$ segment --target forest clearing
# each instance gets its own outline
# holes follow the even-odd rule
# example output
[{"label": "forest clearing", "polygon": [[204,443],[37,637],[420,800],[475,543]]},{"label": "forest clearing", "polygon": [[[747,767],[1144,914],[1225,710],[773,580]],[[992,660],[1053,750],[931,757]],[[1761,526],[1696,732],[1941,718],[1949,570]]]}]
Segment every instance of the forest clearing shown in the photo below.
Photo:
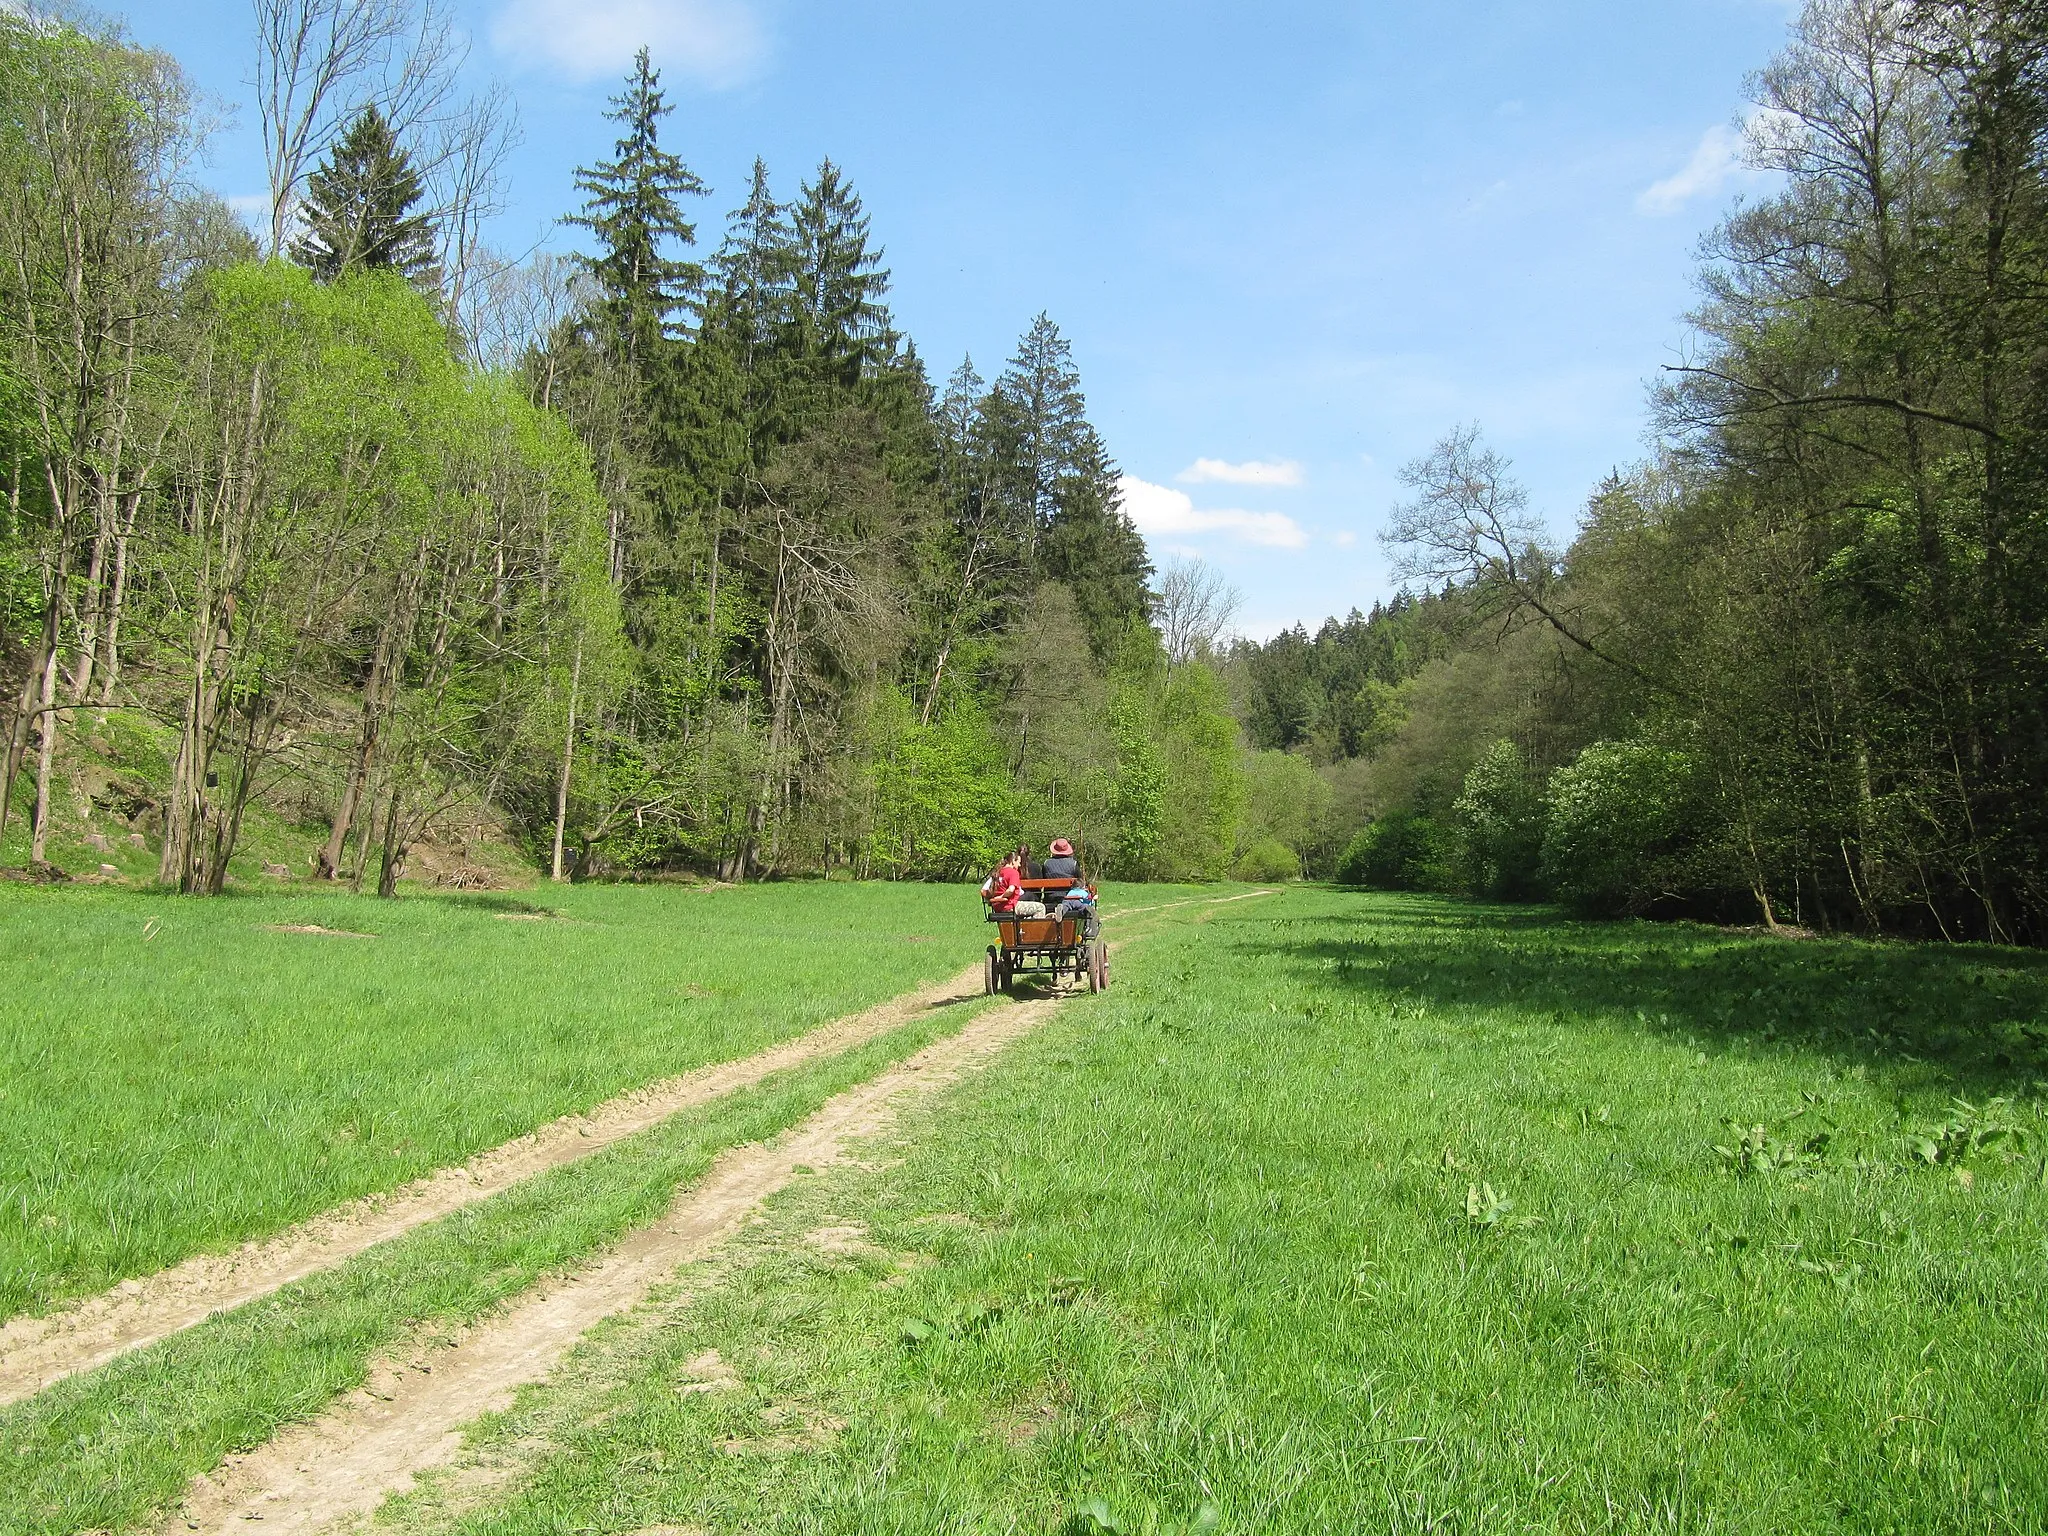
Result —
[{"label": "forest clearing", "polygon": [[[23,892],[0,898],[37,927],[36,965],[99,975],[165,1050],[114,1057],[87,1017],[14,1008],[4,1092],[38,1108],[10,1122],[0,1233],[11,1247],[3,1377],[28,1326],[122,1298],[107,1282],[186,1261],[199,1291],[237,1275],[188,1265],[250,1238],[284,1241],[344,1200],[391,1191],[584,1110],[596,1150],[535,1158],[382,1240],[314,1255],[305,1273],[0,1408],[5,1530],[339,1528],[371,1511],[389,1531],[1642,1529],[2036,1531],[2046,1509],[2042,1241],[2048,968],[2034,952],[1800,940],[1682,925],[1588,925],[1544,911],[1309,888],[1105,891],[1118,986],[982,995],[972,902],[957,888],[816,884],[719,890],[572,888],[541,922],[464,899],[246,898],[194,908],[114,892]],[[203,943],[271,978],[178,1034],[144,1000],[181,984],[180,948]],[[126,1098],[151,1072],[200,1096],[150,1146]],[[606,1109],[695,1062],[728,1074],[631,1122]],[[360,1011],[293,1015],[294,966],[318,964]],[[535,994],[540,945],[591,956],[579,993]],[[468,1021],[434,974],[503,989]],[[633,1054],[606,1020],[653,1020],[664,1047]],[[299,1073],[311,1089],[293,1120],[269,1097]],[[192,1052],[251,1074],[217,1091]],[[49,1179],[60,1145],[98,1180]],[[282,1029],[299,1057],[245,1048]]]}]

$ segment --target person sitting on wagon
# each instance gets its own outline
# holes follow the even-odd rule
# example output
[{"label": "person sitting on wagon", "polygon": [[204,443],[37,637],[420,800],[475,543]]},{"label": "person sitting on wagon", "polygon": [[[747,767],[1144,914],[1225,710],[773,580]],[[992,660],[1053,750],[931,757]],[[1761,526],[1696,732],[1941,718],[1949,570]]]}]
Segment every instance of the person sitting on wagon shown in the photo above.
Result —
[{"label": "person sitting on wagon", "polygon": [[1078,882],[1080,875],[1080,865],[1070,841],[1064,838],[1055,838],[1050,845],[1049,856],[1041,866],[1041,877],[1048,879],[1061,879]]},{"label": "person sitting on wagon", "polygon": [[1022,877],[1019,872],[1021,857],[1014,852],[1006,858],[1001,866],[982,887],[982,894],[989,907],[991,920],[1002,917],[1041,918],[1046,914],[1043,902],[1022,900]]}]

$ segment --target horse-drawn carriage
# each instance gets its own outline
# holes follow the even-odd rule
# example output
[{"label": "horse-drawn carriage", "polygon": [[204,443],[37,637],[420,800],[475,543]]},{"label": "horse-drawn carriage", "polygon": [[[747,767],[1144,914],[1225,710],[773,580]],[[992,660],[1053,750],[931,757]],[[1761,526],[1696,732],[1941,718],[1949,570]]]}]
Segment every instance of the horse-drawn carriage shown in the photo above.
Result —
[{"label": "horse-drawn carriage", "polygon": [[1089,898],[1086,904],[1066,899],[1077,888],[1074,878],[1029,878],[1021,880],[1023,899],[1044,904],[1045,915],[1036,917],[993,912],[1001,942],[988,947],[984,989],[991,994],[1008,989],[1015,976],[1030,974],[1049,975],[1056,984],[1066,979],[1085,980],[1091,993],[1105,990],[1109,983],[1109,955],[1093,905],[1094,887],[1086,885]]}]

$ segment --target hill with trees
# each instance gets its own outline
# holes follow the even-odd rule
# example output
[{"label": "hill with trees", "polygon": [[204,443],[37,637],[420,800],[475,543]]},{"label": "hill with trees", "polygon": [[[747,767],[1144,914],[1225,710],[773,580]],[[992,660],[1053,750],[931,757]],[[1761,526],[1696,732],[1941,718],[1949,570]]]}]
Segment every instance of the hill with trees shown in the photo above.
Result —
[{"label": "hill with trees", "polygon": [[1152,572],[1060,328],[1040,314],[992,383],[964,361],[939,389],[889,311],[889,274],[853,181],[829,159],[785,196],[763,164],[717,236],[699,234],[707,188],[666,136],[670,106],[644,49],[613,105],[615,153],[575,178],[586,256],[506,261],[477,239],[513,129],[501,98],[455,99],[456,44],[426,8],[264,0],[257,74],[274,206],[263,246],[185,172],[204,135],[176,61],[37,11],[0,17],[0,154],[21,193],[0,214],[6,508],[0,543],[6,806],[30,868],[48,870],[52,836],[105,850],[108,830],[148,845],[163,883],[220,891],[259,821],[305,852],[302,873],[394,890],[415,848],[496,836],[557,877],[683,868],[735,879],[801,873],[954,877],[1020,840],[1078,833],[1098,865],[1132,876],[1225,874],[1238,853],[1238,736],[1212,669],[1166,655],[1150,623]]},{"label": "hill with trees", "polygon": [[1806,8],[1789,47],[1752,81],[1751,160],[1781,174],[1780,191],[1734,211],[1709,241],[1688,364],[1670,369],[1655,398],[1660,443],[1652,460],[1597,487],[1568,548],[1550,548],[1507,464],[1466,427],[1410,466],[1389,539],[1424,598],[1239,652],[1248,727],[1266,744],[1308,749],[1373,822],[1344,856],[1346,875],[1367,883],[1560,896],[1591,912],[1694,912],[1753,922],[2036,943],[2048,936],[2048,674],[2048,479],[2044,479],[2043,258],[2048,232],[2048,14],[2036,6],[1947,3],[1875,6],[1820,0]]}]

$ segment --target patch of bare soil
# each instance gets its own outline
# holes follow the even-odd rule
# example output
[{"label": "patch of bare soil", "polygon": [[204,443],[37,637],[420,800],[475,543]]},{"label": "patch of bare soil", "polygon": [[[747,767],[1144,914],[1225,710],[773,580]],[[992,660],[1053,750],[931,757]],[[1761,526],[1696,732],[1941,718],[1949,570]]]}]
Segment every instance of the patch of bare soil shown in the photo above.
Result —
[{"label": "patch of bare soil", "polygon": [[[777,1142],[730,1150],[653,1225],[626,1238],[612,1254],[571,1279],[532,1295],[454,1346],[439,1351],[430,1370],[386,1369],[367,1390],[195,1483],[181,1511],[166,1521],[162,1531],[243,1532],[259,1519],[265,1533],[313,1533],[365,1516],[390,1495],[409,1489],[420,1472],[450,1461],[470,1420],[509,1405],[517,1388],[546,1377],[588,1328],[641,1302],[682,1265],[705,1257],[800,1172],[839,1162],[850,1142],[885,1130],[904,1099],[931,1092],[979,1067],[1050,1015],[1058,1003],[1045,1000],[994,1009],[866,1083],[846,1090]],[[739,1454],[813,1449],[838,1427],[821,1422],[733,1447]],[[719,1367],[706,1358],[699,1379],[718,1382]]]},{"label": "patch of bare soil", "polygon": [[980,965],[740,1060],[710,1065],[610,1100],[581,1115],[570,1115],[453,1168],[443,1169],[386,1194],[350,1203],[272,1237],[223,1254],[199,1255],[147,1278],[132,1280],[65,1310],[38,1318],[17,1318],[0,1327],[0,1407],[196,1324],[213,1314],[266,1295],[548,1169],[576,1161],[670,1117],[797,1065],[843,1052],[932,1010],[981,995]]},{"label": "patch of bare soil", "polygon": [[356,931],[335,929],[316,924],[262,924],[265,931],[339,938],[362,939],[374,939],[376,935]]}]

